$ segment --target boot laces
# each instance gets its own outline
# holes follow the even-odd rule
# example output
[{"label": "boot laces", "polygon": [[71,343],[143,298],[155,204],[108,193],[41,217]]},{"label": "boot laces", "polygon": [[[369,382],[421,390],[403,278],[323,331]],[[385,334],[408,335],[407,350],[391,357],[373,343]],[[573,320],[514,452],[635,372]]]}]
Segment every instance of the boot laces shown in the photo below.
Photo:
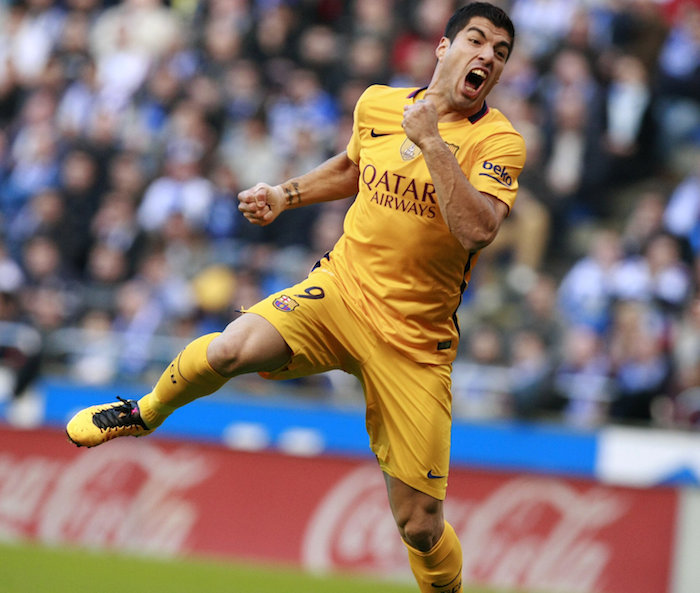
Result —
[{"label": "boot laces", "polygon": [[138,406],[134,400],[128,400],[118,396],[117,399],[121,401],[122,405],[115,405],[100,411],[94,414],[92,419],[94,424],[100,429],[105,430],[123,428],[137,426],[148,429],[139,412]]}]

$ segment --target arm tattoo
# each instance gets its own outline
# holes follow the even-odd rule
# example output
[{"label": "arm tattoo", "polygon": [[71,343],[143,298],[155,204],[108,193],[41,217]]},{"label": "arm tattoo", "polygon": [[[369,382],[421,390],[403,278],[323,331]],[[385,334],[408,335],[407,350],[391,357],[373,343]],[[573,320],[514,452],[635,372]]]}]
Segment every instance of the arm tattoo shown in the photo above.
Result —
[{"label": "arm tattoo", "polygon": [[295,181],[293,181],[283,187],[285,192],[288,206],[293,206],[301,204],[301,193],[299,189],[299,184]]}]

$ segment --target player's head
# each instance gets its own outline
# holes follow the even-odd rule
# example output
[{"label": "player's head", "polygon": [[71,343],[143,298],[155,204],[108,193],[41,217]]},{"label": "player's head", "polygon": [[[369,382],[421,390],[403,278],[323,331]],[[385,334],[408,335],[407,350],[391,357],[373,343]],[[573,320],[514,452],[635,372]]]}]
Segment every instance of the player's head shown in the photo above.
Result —
[{"label": "player's head", "polygon": [[488,2],[472,2],[456,10],[446,25],[444,36],[453,42],[458,33],[466,27],[472,18],[479,17],[485,18],[492,22],[495,26],[506,31],[511,38],[509,57],[512,50],[515,39],[515,31],[514,26],[510,18],[506,12],[500,8]]},{"label": "player's head", "polygon": [[486,2],[473,2],[457,10],[447,23],[445,32],[434,52],[438,61],[426,94],[441,100],[441,109],[458,114],[462,117],[474,115],[482,110],[487,96],[498,81],[513,48],[514,27],[508,15],[498,7]]}]

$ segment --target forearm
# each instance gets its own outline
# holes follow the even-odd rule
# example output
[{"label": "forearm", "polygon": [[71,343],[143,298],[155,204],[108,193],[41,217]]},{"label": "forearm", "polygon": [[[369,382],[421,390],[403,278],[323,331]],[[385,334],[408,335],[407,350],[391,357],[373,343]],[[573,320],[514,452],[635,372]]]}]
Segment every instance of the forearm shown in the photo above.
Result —
[{"label": "forearm", "polygon": [[284,209],[294,208],[317,203],[337,200],[355,195],[358,190],[359,170],[356,164],[350,160],[344,152],[329,159],[309,172],[298,177],[292,178],[280,185],[284,195]]},{"label": "forearm", "polygon": [[477,251],[492,242],[496,235],[501,222],[507,212],[507,207],[496,199],[483,194],[474,187],[465,176],[453,154],[441,138],[438,136],[423,143],[421,149],[435,187],[438,204],[442,215],[450,231],[467,251]]}]

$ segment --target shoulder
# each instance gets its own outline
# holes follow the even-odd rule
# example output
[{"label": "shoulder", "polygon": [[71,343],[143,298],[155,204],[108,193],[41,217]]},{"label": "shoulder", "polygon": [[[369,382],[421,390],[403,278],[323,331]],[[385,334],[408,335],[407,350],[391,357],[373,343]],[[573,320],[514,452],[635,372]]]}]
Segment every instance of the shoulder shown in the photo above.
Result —
[{"label": "shoulder", "polygon": [[524,138],[514,127],[510,121],[503,113],[496,109],[490,108],[486,115],[474,124],[472,131],[475,137],[476,144],[485,147],[493,148],[498,147],[499,151],[505,151],[511,153],[522,153],[524,159],[525,150],[526,150]]},{"label": "shoulder", "polygon": [[377,84],[369,86],[362,94],[357,104],[364,103],[371,103],[386,104],[387,102],[394,103],[399,103],[403,106],[409,97],[418,90],[417,88],[395,87]]},{"label": "shoulder", "polygon": [[417,90],[412,88],[391,87],[383,85],[372,85],[366,89],[359,99],[355,111],[355,124],[361,128],[373,127],[377,126],[399,132],[404,106],[407,102],[409,96]]},{"label": "shoulder", "polygon": [[521,136],[514,127],[508,118],[500,111],[494,108],[489,108],[487,114],[476,124],[475,128],[482,128],[490,134],[498,133],[510,135],[518,138],[525,143]]}]

